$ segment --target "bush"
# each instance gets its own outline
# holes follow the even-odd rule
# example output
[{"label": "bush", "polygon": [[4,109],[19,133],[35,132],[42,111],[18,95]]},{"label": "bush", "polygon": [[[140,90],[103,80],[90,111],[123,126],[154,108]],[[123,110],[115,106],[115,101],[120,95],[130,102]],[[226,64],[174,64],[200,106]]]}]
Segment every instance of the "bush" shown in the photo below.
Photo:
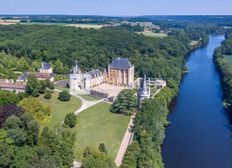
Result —
[{"label": "bush", "polygon": [[44,97],[46,99],[51,99],[52,98],[52,94],[50,90],[49,90],[45,92]]},{"label": "bush", "polygon": [[76,117],[74,113],[68,113],[65,118],[64,124],[70,127],[71,128],[75,127],[76,123]]},{"label": "bush", "polygon": [[51,113],[51,109],[49,105],[44,104],[37,99],[36,98],[28,97],[30,98],[26,98],[22,100],[19,104],[19,106],[23,108],[25,111],[26,112],[32,114],[35,118],[41,122],[47,122],[50,118]]},{"label": "bush", "polygon": [[71,96],[68,91],[65,90],[61,92],[60,91],[58,99],[62,101],[69,101]]},{"label": "bush", "polygon": [[107,153],[107,150],[104,143],[101,143],[99,146],[99,151],[102,152],[103,152]]}]

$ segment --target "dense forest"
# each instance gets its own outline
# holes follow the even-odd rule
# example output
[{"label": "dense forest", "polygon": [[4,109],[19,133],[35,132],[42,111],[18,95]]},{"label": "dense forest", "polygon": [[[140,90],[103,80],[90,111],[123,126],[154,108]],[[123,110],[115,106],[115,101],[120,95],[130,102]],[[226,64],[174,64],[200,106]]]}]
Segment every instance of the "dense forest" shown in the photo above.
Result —
[{"label": "dense forest", "polygon": [[[159,93],[155,99],[146,100],[137,115],[134,128],[135,134],[134,143],[129,147],[122,165],[123,168],[163,167],[161,152],[161,144],[163,143],[165,126],[167,125],[168,105],[177,92],[182,73],[185,67],[185,58],[189,52],[195,48],[205,44],[208,40],[207,33],[204,29],[194,27],[185,29],[174,30],[168,33],[168,37],[160,38],[147,37],[134,33],[134,30],[126,26],[118,28],[103,28],[99,30],[89,29],[83,29],[59,26],[37,25],[13,25],[9,26],[0,26],[0,50],[4,59],[0,64],[3,69],[9,67],[12,71],[16,70],[12,65],[7,57],[9,57],[20,60],[24,66],[17,65],[21,71],[29,69],[35,69],[40,61],[48,61],[60,67],[61,63],[70,68],[74,63],[76,59],[83,70],[89,70],[93,68],[105,69],[113,57],[128,57],[133,64],[135,64],[137,77],[145,74],[150,77],[158,77],[167,80],[168,86]],[[70,167],[73,160],[73,153],[72,148],[74,135],[66,128],[58,128],[55,132],[44,128],[40,136],[39,133],[38,117],[32,117],[29,115],[42,110],[42,114],[50,115],[49,110],[34,99],[28,98],[24,99],[19,95],[12,94],[7,102],[3,102],[0,109],[0,114],[4,115],[4,121],[1,121],[0,134],[0,145],[2,146],[0,156],[0,167],[37,167],[42,164],[45,167]],[[101,164],[97,167],[114,167],[111,159],[103,151],[92,151],[86,148],[83,161],[83,167],[91,167],[92,164]],[[6,113],[10,106],[14,106],[14,111]],[[32,112],[33,107],[41,107],[39,111]],[[196,45],[191,45],[191,41],[198,41]],[[3,92],[3,95],[11,93]],[[116,111],[124,113],[120,109]],[[60,74],[62,70],[57,70]],[[34,136],[30,136],[32,131]]]},{"label": "dense forest", "polygon": [[135,64],[136,70],[136,75],[139,76],[146,74],[150,77],[161,77],[165,79],[174,79],[179,81],[184,63],[184,57],[193,47],[189,45],[192,40],[199,40],[205,43],[207,39],[203,31],[193,28],[186,32],[181,30],[170,32],[169,37],[161,39],[157,38],[151,38],[140,35],[124,28],[104,28],[99,30],[89,29],[83,29],[58,26],[34,25],[29,26],[17,25],[12,25],[10,26],[0,26],[0,51],[19,57],[24,57],[30,65],[35,60],[41,60],[54,62],[58,59],[70,68],[74,63],[75,59],[79,62],[80,66],[83,70],[89,70],[93,68],[98,68],[102,69],[107,67],[107,66],[114,57],[127,57]]},{"label": "dense forest", "polygon": [[225,101],[225,105],[230,112],[231,114],[232,110],[232,60],[232,31],[227,32],[227,33],[225,37],[226,39],[219,48],[215,51],[214,55],[214,59],[221,77],[221,81],[223,85],[224,95]]},{"label": "dense forest", "polygon": [[60,127],[56,132],[49,130],[46,126],[40,134],[40,125],[37,119],[32,112],[33,111],[42,116],[42,111],[46,111],[48,109],[46,107],[35,99],[34,98],[32,103],[31,98],[28,98],[29,103],[26,104],[27,99],[24,99],[19,106],[20,96],[8,91],[0,91],[1,97],[4,97],[4,101],[1,101],[0,110],[0,167],[5,168],[13,167],[17,168],[48,167],[54,168],[59,167],[71,167],[73,159],[73,152],[72,147],[74,140],[74,135],[68,129]]}]

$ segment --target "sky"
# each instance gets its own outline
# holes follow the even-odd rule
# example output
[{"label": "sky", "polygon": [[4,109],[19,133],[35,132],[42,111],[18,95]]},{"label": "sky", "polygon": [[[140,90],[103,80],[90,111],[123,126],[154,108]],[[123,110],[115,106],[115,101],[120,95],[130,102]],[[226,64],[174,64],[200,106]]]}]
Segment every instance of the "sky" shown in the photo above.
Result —
[{"label": "sky", "polygon": [[122,16],[128,16],[151,15],[232,15],[232,0],[0,0],[0,14],[56,14],[79,15],[99,15]]}]

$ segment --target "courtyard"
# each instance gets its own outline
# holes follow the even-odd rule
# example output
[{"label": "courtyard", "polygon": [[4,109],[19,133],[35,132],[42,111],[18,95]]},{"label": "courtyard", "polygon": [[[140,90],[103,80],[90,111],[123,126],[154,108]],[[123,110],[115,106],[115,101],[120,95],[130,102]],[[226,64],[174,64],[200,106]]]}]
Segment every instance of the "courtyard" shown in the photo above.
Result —
[{"label": "courtyard", "polygon": [[93,91],[106,94],[109,96],[107,97],[117,97],[118,95],[125,87],[120,86],[110,85],[105,83],[100,85],[99,85],[91,89]]}]

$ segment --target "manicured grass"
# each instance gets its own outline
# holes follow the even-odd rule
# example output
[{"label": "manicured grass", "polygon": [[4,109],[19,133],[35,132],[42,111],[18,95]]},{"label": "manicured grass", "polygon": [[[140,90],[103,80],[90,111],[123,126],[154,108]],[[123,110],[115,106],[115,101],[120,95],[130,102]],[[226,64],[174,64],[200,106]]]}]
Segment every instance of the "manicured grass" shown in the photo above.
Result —
[{"label": "manicured grass", "polygon": [[66,102],[63,102],[57,99],[58,98],[58,94],[59,93],[55,92],[52,97],[52,99],[45,99],[44,100],[43,95],[38,98],[43,102],[47,104],[51,107],[51,119],[47,124],[43,125],[42,124],[42,128],[46,125],[50,127],[51,128],[55,128],[59,125],[61,125],[62,121],[64,121],[65,116],[69,113],[74,112],[79,109],[81,105],[81,101],[77,98],[72,96],[70,101]]},{"label": "manicured grass", "polygon": [[84,94],[83,94],[79,95],[79,96],[89,101],[93,101],[98,100],[98,99],[90,95]]},{"label": "manicured grass", "polygon": [[55,89],[63,91],[64,90],[68,91],[69,93],[69,89],[70,88],[66,87],[55,86]]},{"label": "manicured grass", "polygon": [[129,116],[119,115],[109,112],[110,104],[104,102],[96,104],[98,105],[93,106],[78,114],[76,127],[73,129],[76,133],[76,138],[74,148],[74,154],[76,159],[79,160],[81,159],[84,149],[89,146],[97,148],[101,142],[105,144],[109,154],[114,160],[119,149],[120,145],[129,123],[130,118]]}]

